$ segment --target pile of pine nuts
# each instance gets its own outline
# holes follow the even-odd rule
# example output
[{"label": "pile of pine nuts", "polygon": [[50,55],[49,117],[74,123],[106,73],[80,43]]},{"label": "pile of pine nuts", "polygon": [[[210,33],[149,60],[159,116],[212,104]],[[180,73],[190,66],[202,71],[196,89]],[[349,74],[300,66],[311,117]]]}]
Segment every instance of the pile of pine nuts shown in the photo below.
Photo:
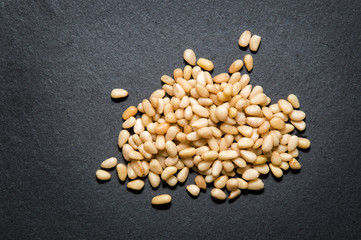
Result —
[{"label": "pile of pine nuts", "polygon": [[[222,73],[212,77],[209,71],[213,71],[214,65],[210,60],[203,58],[197,59],[193,50],[186,49],[183,56],[188,65],[174,70],[173,77],[166,75],[161,76],[163,87],[153,92],[149,99],[144,99],[137,107],[131,106],[124,111],[122,116],[124,120],[118,139],[118,145],[127,164],[119,163],[115,157],[104,160],[100,168],[107,169],[116,168],[120,182],[130,178],[126,188],[140,191],[144,186],[143,178],[147,176],[152,188],[157,188],[163,180],[170,186],[185,182],[191,170],[198,173],[193,184],[187,186],[186,190],[192,195],[196,197],[210,185],[214,187],[210,192],[212,197],[219,200],[225,200],[228,194],[222,189],[227,188],[229,199],[235,199],[241,194],[241,190],[260,190],[264,188],[264,184],[260,177],[270,172],[277,178],[281,178],[288,169],[299,170],[301,166],[297,159],[299,152],[297,148],[306,149],[310,147],[310,140],[290,134],[295,128],[300,131],[305,131],[305,112],[299,110],[300,104],[298,98],[293,94],[273,104],[261,86],[251,86],[249,74],[241,75],[239,71],[245,66],[248,72],[253,69],[253,58],[251,54],[245,55],[243,61],[239,59],[234,61],[229,68],[229,73]],[[239,45],[244,48],[248,46],[252,52],[256,52],[260,46],[261,37],[246,31],[240,36]],[[152,204],[165,204],[171,202],[171,195],[164,194],[152,198]],[[111,174],[105,170],[97,170],[96,175],[99,180],[110,180]],[[128,91],[121,89],[113,89],[111,96],[117,98],[128,96]],[[141,116],[136,118],[138,111]]]}]

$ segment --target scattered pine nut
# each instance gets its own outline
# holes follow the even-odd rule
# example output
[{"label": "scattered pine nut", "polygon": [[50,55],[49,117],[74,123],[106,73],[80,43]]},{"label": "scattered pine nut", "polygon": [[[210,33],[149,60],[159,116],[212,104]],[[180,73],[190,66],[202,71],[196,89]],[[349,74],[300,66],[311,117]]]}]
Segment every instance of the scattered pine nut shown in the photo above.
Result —
[{"label": "scattered pine nut", "polygon": [[122,89],[113,89],[111,93],[111,97],[116,99],[119,98],[123,98],[127,96],[128,96],[128,92],[126,90]]},{"label": "scattered pine nut", "polygon": [[104,170],[100,170],[102,169],[96,171],[96,176],[99,180],[106,181],[110,179],[111,178],[111,174],[108,172]]},{"label": "scattered pine nut", "polygon": [[253,35],[250,40],[249,45],[250,50],[253,52],[257,52],[261,41],[261,37],[257,35]]},{"label": "scattered pine nut", "polygon": [[163,195],[159,195],[154,197],[153,198],[151,202],[151,203],[155,205],[160,205],[170,203],[172,198],[171,197],[170,195],[166,194],[161,194]]},{"label": "scattered pine nut", "polygon": [[240,37],[238,42],[240,47],[247,47],[250,41],[251,37],[251,32],[247,30],[243,32]]},{"label": "scattered pine nut", "polygon": [[112,158],[109,158],[103,161],[101,165],[102,168],[109,169],[114,168],[117,164],[118,160],[114,157],[110,157]]}]

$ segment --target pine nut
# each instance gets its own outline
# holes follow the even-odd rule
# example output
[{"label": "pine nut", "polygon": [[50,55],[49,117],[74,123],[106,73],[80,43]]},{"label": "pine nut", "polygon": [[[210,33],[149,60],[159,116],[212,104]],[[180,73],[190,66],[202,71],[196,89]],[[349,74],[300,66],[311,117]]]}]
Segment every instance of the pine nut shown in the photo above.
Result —
[{"label": "pine nut", "polygon": [[293,108],[291,104],[288,101],[281,99],[278,102],[279,108],[282,109],[280,110],[286,114],[290,114],[293,110]]},{"label": "pine nut", "polygon": [[160,184],[160,179],[159,175],[156,174],[151,171],[150,170],[148,177],[148,179],[150,183],[153,188],[157,188]]},{"label": "pine nut", "polygon": [[216,188],[213,188],[211,192],[211,196],[214,198],[222,201],[226,199],[227,197],[225,193],[220,189]]},{"label": "pine nut", "polygon": [[106,181],[110,179],[111,178],[111,174],[108,172],[104,170],[103,170],[100,169],[96,171],[96,176],[99,180]]},{"label": "pine nut", "polygon": [[137,109],[135,106],[131,106],[129,107],[123,112],[122,117],[124,120],[128,120],[127,119],[136,115],[138,110]]},{"label": "pine nut", "polygon": [[112,158],[109,158],[103,161],[101,165],[102,168],[109,169],[114,168],[117,164],[117,159],[114,157],[110,157]]},{"label": "pine nut", "polygon": [[171,196],[167,194],[162,194],[164,195],[160,195],[153,197],[153,198],[151,202],[154,205],[160,205],[167,204],[171,202]]},{"label": "pine nut", "polygon": [[272,173],[276,178],[281,178],[283,175],[283,173],[282,169],[276,166],[275,166],[271,163],[270,162],[269,166]]},{"label": "pine nut", "polygon": [[261,41],[261,37],[257,35],[253,35],[250,40],[249,45],[250,50],[253,52],[257,52]]},{"label": "pine nut", "polygon": [[162,180],[166,180],[165,181],[175,174],[177,172],[177,168],[173,166],[168,166],[170,167],[166,167],[163,171],[161,175]]},{"label": "pine nut", "polygon": [[190,184],[192,185],[188,185],[186,188],[188,192],[192,195],[196,197],[198,196],[200,192],[200,188],[196,185],[194,184]]},{"label": "pine nut", "polygon": [[118,147],[121,148],[124,146],[124,145],[128,140],[130,136],[130,134],[127,130],[123,130],[121,131],[120,131],[118,139]]},{"label": "pine nut", "polygon": [[231,160],[237,157],[238,157],[238,153],[237,152],[232,150],[227,150],[229,151],[224,151],[220,152],[218,158],[221,160]]},{"label": "pine nut", "polygon": [[193,50],[191,49],[186,49],[183,54],[184,60],[189,64],[193,66],[196,64],[196,56]]},{"label": "pine nut", "polygon": [[237,179],[233,178],[230,178],[227,182],[226,186],[227,190],[231,192],[237,189],[238,189],[238,183]]},{"label": "pine nut", "polygon": [[209,60],[204,58],[199,58],[197,62],[197,65],[201,67],[203,69],[207,71],[212,71],[214,67],[213,63]]},{"label": "pine nut", "polygon": [[171,176],[171,177],[166,180],[165,180],[168,185],[172,187],[176,185],[178,182],[177,177],[173,176]]},{"label": "pine nut", "polygon": [[235,60],[231,65],[229,68],[229,73],[232,74],[241,70],[243,66],[243,61],[239,59],[237,60]]},{"label": "pine nut", "polygon": [[255,169],[261,174],[265,175],[268,174],[270,169],[268,165],[265,163],[266,164],[255,165],[254,168]]},{"label": "pine nut", "polygon": [[291,136],[291,137],[288,143],[288,152],[290,152],[296,149],[297,145],[298,145],[298,141],[299,141],[297,136],[295,135]]},{"label": "pine nut", "polygon": [[294,170],[298,170],[301,169],[301,166],[299,162],[294,158],[293,157],[291,161],[289,161],[289,167]]},{"label": "pine nut", "polygon": [[116,166],[116,168],[119,180],[121,181],[125,181],[127,177],[127,168],[124,164],[120,163]]},{"label": "pine nut", "polygon": [[189,172],[189,168],[187,167],[185,167],[180,171],[179,172],[177,175],[177,178],[178,182],[182,182],[181,183],[185,182],[188,177]]},{"label": "pine nut", "polygon": [[238,43],[240,47],[247,47],[250,41],[251,37],[251,32],[247,30],[243,32],[240,37]]},{"label": "pine nut", "polygon": [[259,172],[255,169],[248,169],[242,174],[242,178],[247,181],[249,181],[257,179],[259,176]]},{"label": "pine nut", "polygon": [[285,122],[279,118],[277,117],[273,117],[270,121],[271,128],[272,126],[274,129],[278,129],[281,130],[285,128]]},{"label": "pine nut", "polygon": [[139,179],[136,179],[138,180],[134,180],[129,182],[128,181],[127,188],[135,190],[141,190],[144,186],[144,181],[143,181]]},{"label": "pine nut", "polygon": [[241,190],[237,189],[235,190],[234,190],[231,192],[230,193],[228,197],[230,200],[236,199],[236,198],[240,196],[241,192]]},{"label": "pine nut", "polygon": [[225,187],[226,185],[228,180],[228,176],[224,175],[222,176],[221,176],[215,179],[214,182],[214,186],[217,188],[221,189]]},{"label": "pine nut", "polygon": [[[223,165],[221,161],[219,160],[217,160],[213,162],[212,171],[212,175],[215,177],[219,176],[220,173],[222,169]],[[208,163],[207,161],[206,163]]]},{"label": "pine nut", "polygon": [[290,94],[287,98],[287,100],[291,103],[294,108],[299,108],[300,106],[299,100],[298,99],[296,95],[292,94]]},{"label": "pine nut", "polygon": [[245,54],[244,60],[244,64],[248,72],[252,71],[253,67],[253,59],[252,55],[248,54],[246,56]]},{"label": "pine nut", "polygon": [[185,80],[190,80],[190,79],[192,75],[192,67],[189,65],[185,66],[185,67],[183,71],[183,76]]},{"label": "pine nut", "polygon": [[264,184],[261,179],[256,179],[254,180],[253,180],[249,182],[248,183],[248,188],[246,189],[251,190],[262,190],[264,188]]},{"label": "pine nut", "polygon": [[111,97],[116,99],[119,98],[123,98],[127,96],[128,96],[128,92],[126,90],[122,89],[113,89],[111,93]]},{"label": "pine nut", "polygon": [[240,153],[242,158],[248,162],[251,163],[255,162],[257,158],[257,155],[254,153],[250,151],[245,150],[241,150]]},{"label": "pine nut", "polygon": [[255,105],[260,105],[264,104],[267,100],[267,96],[263,93],[259,93],[255,95],[250,98],[250,104]]},{"label": "pine nut", "polygon": [[306,123],[303,121],[291,121],[293,120],[290,121],[291,123],[296,129],[300,131],[304,131],[306,127]]},{"label": "pine nut", "polygon": [[303,138],[299,137],[298,140],[298,147],[302,149],[306,149],[309,148],[311,143],[310,142],[307,138]]}]

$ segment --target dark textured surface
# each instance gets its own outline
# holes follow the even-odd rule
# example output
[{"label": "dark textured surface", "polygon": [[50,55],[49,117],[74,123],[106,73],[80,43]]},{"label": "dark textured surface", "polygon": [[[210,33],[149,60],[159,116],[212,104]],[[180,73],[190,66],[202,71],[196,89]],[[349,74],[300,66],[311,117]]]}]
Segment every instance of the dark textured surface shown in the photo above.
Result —
[{"label": "dark textured surface", "polygon": [[[0,239],[9,239],[224,239],[361,239],[361,179],[360,170],[361,98],[361,1],[355,1],[226,1],[208,1],[200,2],[186,1],[142,2],[124,1],[50,1],[42,0],[17,2],[0,0],[0,50],[1,152]],[[184,49],[191,48],[200,56],[211,59],[215,64],[215,74],[225,71],[232,62],[248,53],[240,50],[237,44],[240,33],[246,29],[262,36],[262,46],[254,57],[255,67],[251,75],[252,85],[260,84],[274,101],[295,92],[301,102],[301,109],[307,113],[307,131],[303,134],[312,140],[312,149],[299,157],[303,170],[298,174],[287,173],[279,183],[270,176],[266,177],[264,193],[243,195],[232,203],[218,204],[211,200],[208,189],[196,199],[189,198],[184,186],[178,186],[173,191],[162,187],[156,191],[151,190],[148,181],[141,194],[132,194],[117,180],[115,170],[111,182],[100,184],[95,180],[95,172],[103,159],[112,156],[122,158],[116,144],[122,121],[120,116],[127,106],[136,104],[161,86],[160,77],[164,74],[171,74],[174,68],[184,66],[182,55]],[[170,209],[159,210],[149,206],[152,196],[169,192],[174,199]],[[110,92],[115,86],[129,90],[129,96],[123,103],[110,100]],[[192,174],[186,183],[191,183],[194,178]]]}]

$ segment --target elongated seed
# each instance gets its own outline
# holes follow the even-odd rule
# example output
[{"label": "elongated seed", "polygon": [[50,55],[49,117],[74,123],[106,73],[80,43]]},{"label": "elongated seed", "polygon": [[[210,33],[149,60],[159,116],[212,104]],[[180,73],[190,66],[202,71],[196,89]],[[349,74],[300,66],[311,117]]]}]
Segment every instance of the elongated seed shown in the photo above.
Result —
[{"label": "elongated seed", "polygon": [[128,96],[128,92],[126,90],[122,89],[113,89],[111,93],[111,97],[114,98],[123,98],[127,96]]},{"label": "elongated seed", "polygon": [[139,179],[136,180],[134,180],[129,182],[128,181],[127,188],[135,190],[141,190],[144,186],[144,181]]},{"label": "elongated seed", "polygon": [[307,138],[303,138],[299,137],[298,140],[298,144],[297,146],[302,149],[306,149],[309,148],[311,143],[310,142]]},{"label": "elongated seed", "polygon": [[251,32],[247,30],[243,32],[240,36],[238,43],[240,47],[247,47],[250,41],[251,37]]},{"label": "elongated seed", "polygon": [[261,41],[261,37],[257,35],[253,35],[250,40],[249,45],[249,49],[254,52],[257,52]]},{"label": "elongated seed", "polygon": [[211,196],[214,198],[222,201],[226,199],[227,197],[223,190],[217,188],[213,188],[211,192]]},{"label": "elongated seed", "polygon": [[299,100],[298,99],[296,95],[292,94],[290,94],[287,98],[287,100],[291,103],[294,108],[299,108],[300,106]]},{"label": "elongated seed", "polygon": [[100,169],[96,171],[96,176],[99,180],[106,181],[110,179],[111,178],[111,174],[108,172],[104,170],[103,170]]},{"label": "elongated seed", "polygon": [[221,160],[231,160],[237,157],[238,157],[238,153],[237,152],[232,150],[227,150],[229,151],[221,151],[219,154],[218,158]]},{"label": "elongated seed", "polygon": [[261,179],[256,179],[254,180],[253,180],[249,182],[248,183],[248,188],[246,189],[251,190],[260,190],[264,188],[264,184]]},{"label": "elongated seed", "polygon": [[294,170],[298,170],[301,169],[301,166],[299,162],[294,158],[293,157],[291,161],[289,161],[289,167]]},{"label": "elongated seed", "polygon": [[129,107],[123,112],[122,117],[125,121],[126,120],[131,117],[137,114],[137,110],[138,111],[136,107],[135,106],[131,106]]},{"label": "elongated seed", "polygon": [[248,169],[242,174],[242,178],[246,180],[247,181],[249,181],[257,179],[259,176],[259,172],[255,169]]},{"label": "elongated seed", "polygon": [[117,159],[114,157],[110,157],[112,158],[109,158],[103,161],[101,165],[101,167],[107,169],[114,168],[117,164]]},{"label": "elongated seed", "polygon": [[228,191],[232,192],[233,191],[237,189],[238,189],[238,183],[237,179],[233,178],[230,178],[227,182],[226,186]]},{"label": "elongated seed", "polygon": [[188,192],[192,195],[196,197],[197,196],[198,196],[200,192],[200,188],[196,185],[194,184],[190,184],[192,185],[188,185],[186,188]]},{"label": "elongated seed", "polygon": [[287,101],[283,99],[280,99],[278,102],[279,107],[283,113],[284,112],[286,114],[290,114],[293,110],[293,108],[291,104]]},{"label": "elongated seed", "polygon": [[193,66],[196,64],[196,56],[193,50],[191,49],[186,49],[183,54],[184,60],[189,64]]},{"label": "elongated seed", "polygon": [[207,71],[209,71],[213,70],[214,66],[212,62],[210,60],[203,58],[199,58],[197,62],[197,65],[201,67],[203,69]]},{"label": "elongated seed", "polygon": [[182,182],[181,183],[185,182],[188,177],[189,172],[189,168],[187,167],[185,167],[180,171],[179,172],[177,175],[177,178],[178,182]]},{"label": "elongated seed", "polygon": [[244,64],[248,72],[252,71],[253,67],[253,59],[252,55],[248,54],[244,56]]},{"label": "elongated seed", "polygon": [[270,124],[274,129],[278,129],[281,130],[285,128],[285,122],[279,118],[278,117],[274,117],[270,120]]},{"label": "elongated seed", "polygon": [[291,121],[293,120],[290,121],[291,123],[296,129],[300,131],[304,131],[306,127],[306,123],[303,121]]},{"label": "elongated seed", "polygon": [[127,130],[123,130],[121,131],[120,132],[118,138],[118,147],[121,148],[124,146],[124,145],[128,140],[130,136],[130,134]]},{"label": "elongated seed", "polygon": [[275,166],[271,163],[270,162],[269,166],[272,173],[276,178],[281,178],[283,176],[283,172],[281,168],[277,166]]},{"label": "elongated seed", "polygon": [[229,73],[232,74],[241,70],[243,66],[243,61],[239,59],[237,60],[235,60],[231,65],[229,68]]},{"label": "elongated seed", "polygon": [[150,202],[154,205],[161,205],[170,203],[172,198],[171,197],[169,194],[163,194],[161,195],[160,195],[153,197],[152,201]]},{"label": "elongated seed", "polygon": [[231,191],[228,197],[230,200],[231,200],[235,199],[241,195],[241,190],[239,189],[235,189],[237,190],[233,190],[232,193]]},{"label": "elongated seed", "polygon": [[124,164],[120,163],[116,166],[116,168],[118,177],[120,181],[125,181],[127,177],[127,168]]},{"label": "elongated seed", "polygon": [[160,184],[160,179],[159,175],[156,174],[151,171],[150,170],[148,177],[148,179],[150,183],[153,188],[157,188]]},{"label": "elongated seed", "polygon": [[288,143],[288,152],[291,152],[296,149],[297,145],[298,145],[298,141],[299,141],[297,136],[295,135],[291,136],[291,137]]},{"label": "elongated seed", "polygon": [[251,163],[255,162],[257,158],[257,155],[254,153],[250,151],[245,150],[241,150],[240,153],[242,158],[248,162]]},{"label": "elongated seed", "polygon": [[205,189],[207,188],[207,184],[203,176],[201,175],[197,175],[195,179],[195,184],[201,189]]},{"label": "elongated seed", "polygon": [[168,166],[170,167],[166,167],[163,171],[161,175],[162,180],[166,180],[170,178],[172,176],[177,172],[177,168],[173,166]]}]

